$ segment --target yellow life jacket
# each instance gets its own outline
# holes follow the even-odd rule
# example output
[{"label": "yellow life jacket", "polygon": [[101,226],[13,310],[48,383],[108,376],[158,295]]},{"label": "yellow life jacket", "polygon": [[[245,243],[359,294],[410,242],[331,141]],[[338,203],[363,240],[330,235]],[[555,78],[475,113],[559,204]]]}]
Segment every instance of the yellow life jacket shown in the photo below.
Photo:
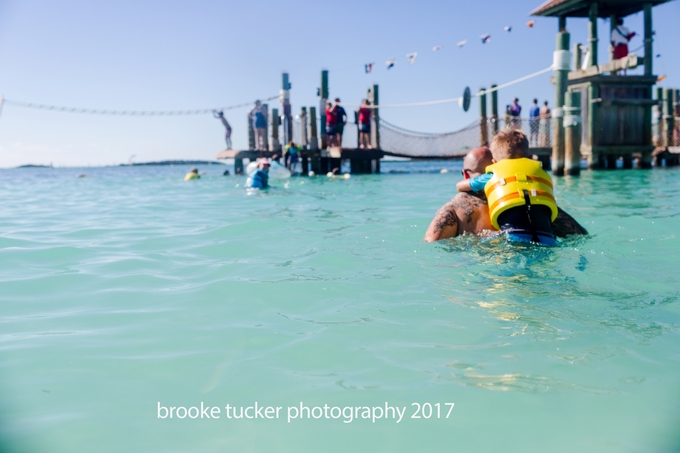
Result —
[{"label": "yellow life jacket", "polygon": [[551,209],[551,222],[556,219],[558,212],[556,201],[553,194],[553,187],[551,178],[542,168],[541,162],[525,158],[505,159],[486,167],[486,173],[493,173],[493,177],[486,183],[484,190],[487,197],[491,222],[499,230],[498,218],[500,214],[511,208],[526,205],[524,190],[527,191],[531,205],[544,205]]},{"label": "yellow life jacket", "polygon": [[186,174],[184,180],[187,181],[195,179],[200,179],[200,175],[194,172],[190,172]]}]

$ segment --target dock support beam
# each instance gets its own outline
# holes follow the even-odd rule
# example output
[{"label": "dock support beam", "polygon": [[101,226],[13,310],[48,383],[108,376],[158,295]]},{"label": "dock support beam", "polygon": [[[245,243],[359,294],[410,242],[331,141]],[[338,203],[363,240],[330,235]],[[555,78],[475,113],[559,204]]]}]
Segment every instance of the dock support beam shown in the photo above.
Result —
[{"label": "dock support beam", "polygon": [[598,31],[597,27],[598,11],[598,2],[594,2],[590,4],[589,15],[589,42],[588,46],[589,56],[588,67],[593,66],[598,64]]},{"label": "dock support beam", "polygon": [[312,157],[310,157],[310,170],[318,174],[320,170],[320,167],[318,154],[319,146],[317,130],[316,107],[309,107],[310,123],[310,136],[309,151],[311,151]]},{"label": "dock support beam", "polygon": [[319,121],[320,131],[319,131],[321,139],[320,144],[321,149],[327,148],[328,137],[326,133],[326,114],[325,116],[326,105],[329,95],[329,86],[328,71],[324,69],[321,73],[321,84],[319,90],[320,103],[319,106]]},{"label": "dock support beam", "polygon": [[581,97],[580,92],[569,92],[566,97],[565,114],[563,121],[565,130],[565,170],[566,174],[575,176],[580,174],[580,167],[581,155],[580,151],[581,141]]},{"label": "dock support beam", "polygon": [[[373,108],[371,118],[371,130],[370,135],[371,145],[373,148],[380,149],[380,133],[379,129],[380,121],[379,108]],[[367,95],[367,99],[371,106],[379,105],[379,89],[378,85],[372,85],[369,89]]]},{"label": "dock support beam", "polygon": [[556,91],[555,104],[556,108],[553,111],[553,117],[554,137],[552,155],[552,170],[553,176],[563,176],[565,163],[565,147],[563,121],[563,117],[564,113],[563,109],[568,82],[568,74],[571,63],[571,56],[569,50],[569,42],[570,36],[566,29],[566,17],[560,15],[559,20],[559,29],[556,42],[556,50],[554,54],[553,63],[555,74],[555,87]]},{"label": "dock support beam", "polygon": [[480,115],[479,119],[480,123],[480,146],[484,146],[488,144],[488,134],[487,111],[486,92],[484,88],[480,88],[478,94],[480,105]]},{"label": "dock support beam", "polygon": [[492,135],[495,136],[499,131],[498,101],[498,93],[496,84],[492,84],[490,87],[491,116],[492,130]]},{"label": "dock support beam", "polygon": [[293,134],[293,129],[291,108],[290,101],[290,91],[291,86],[288,73],[282,73],[282,87],[280,95],[280,101],[283,118],[283,143],[287,144],[288,142],[292,140]]},{"label": "dock support beam", "polygon": [[653,73],[653,61],[654,57],[653,52],[653,40],[652,17],[652,3],[646,3],[643,5],[644,11],[644,36],[645,56],[644,63],[645,69],[644,74],[650,77]]},{"label": "dock support beam", "polygon": [[271,134],[271,141],[269,149],[272,151],[280,151],[281,147],[279,139],[279,128],[280,122],[279,124],[280,119],[278,113],[278,109],[272,109],[271,120],[271,125],[272,129]]}]

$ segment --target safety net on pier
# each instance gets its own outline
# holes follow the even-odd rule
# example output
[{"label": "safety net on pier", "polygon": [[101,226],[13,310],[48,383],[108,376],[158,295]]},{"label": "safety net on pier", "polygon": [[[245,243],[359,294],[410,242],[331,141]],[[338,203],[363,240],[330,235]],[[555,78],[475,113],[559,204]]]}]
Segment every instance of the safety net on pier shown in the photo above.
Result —
[{"label": "safety net on pier", "polygon": [[[463,156],[470,150],[485,142],[490,142],[496,129],[493,119],[488,119],[484,125],[478,120],[456,131],[443,133],[433,133],[413,131],[400,127],[381,119],[379,123],[380,147],[388,155],[409,158],[458,158]],[[531,148],[552,148],[552,122],[550,118],[542,119],[507,117],[499,121],[498,129],[507,128],[520,129],[524,131],[529,139]],[[356,124],[348,123],[344,128],[342,143],[342,148],[358,148],[358,129]],[[302,128],[300,120],[296,120],[293,124],[293,140],[297,143],[302,143]],[[486,134],[482,134],[485,128]]]}]

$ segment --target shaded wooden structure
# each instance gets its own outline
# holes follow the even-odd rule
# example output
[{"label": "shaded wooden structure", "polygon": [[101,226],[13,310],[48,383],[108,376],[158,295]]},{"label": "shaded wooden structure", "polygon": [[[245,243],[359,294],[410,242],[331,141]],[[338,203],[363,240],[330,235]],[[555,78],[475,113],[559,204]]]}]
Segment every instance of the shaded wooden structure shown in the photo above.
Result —
[{"label": "shaded wooden structure", "polygon": [[[623,168],[632,168],[633,158],[638,156],[640,168],[651,168],[653,151],[651,107],[657,103],[651,95],[658,76],[653,75],[653,50],[652,7],[670,0],[549,0],[530,13],[535,16],[551,16],[559,19],[556,51],[554,57],[556,96],[556,107],[553,112],[555,131],[552,159],[553,174],[578,174],[578,169],[572,166],[580,160],[573,157],[565,169],[565,124],[583,124],[579,152],[587,158],[589,169],[616,168],[616,160],[623,158]],[[597,50],[598,41],[597,18],[608,18],[613,25],[617,19],[639,12],[644,11],[644,57],[632,55],[600,65]],[[573,69],[570,68],[569,35],[566,26],[566,17],[584,17],[589,19],[589,43],[585,61],[581,61],[580,45],[576,46],[577,50]],[[621,72],[644,64],[644,75],[621,75]],[[580,99],[580,106],[566,105],[567,93],[575,93]],[[572,114],[580,109],[581,115]],[[572,98],[571,104],[579,104]]]}]

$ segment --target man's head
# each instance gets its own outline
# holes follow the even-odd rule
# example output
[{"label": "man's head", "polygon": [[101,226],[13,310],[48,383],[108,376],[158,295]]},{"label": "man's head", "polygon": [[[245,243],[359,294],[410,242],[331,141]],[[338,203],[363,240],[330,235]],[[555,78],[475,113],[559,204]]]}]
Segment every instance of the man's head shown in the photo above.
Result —
[{"label": "man's head", "polygon": [[340,104],[341,102],[340,98],[335,98],[335,102],[336,104]]},{"label": "man's head", "polygon": [[191,168],[190,172],[193,173],[199,174],[198,173],[198,169],[196,167],[192,167],[194,168]]},{"label": "man's head", "polygon": [[480,176],[485,173],[485,168],[493,163],[493,158],[491,152],[487,146],[472,149],[465,157],[463,163],[463,168],[462,172],[464,179],[471,179],[469,178]]},{"label": "man's head", "polygon": [[502,129],[493,139],[491,145],[491,152],[494,160],[497,162],[504,159],[512,159],[529,157],[529,143],[526,134],[520,130],[512,129]]},{"label": "man's head", "polygon": [[262,105],[260,100],[256,100],[255,102],[255,106],[257,107],[261,107],[261,105]]},{"label": "man's head", "polygon": [[518,104],[519,100],[518,98],[514,98],[513,100],[513,104],[516,105]]},{"label": "man's head", "polygon": [[538,105],[538,99],[534,99],[533,102],[534,105]]},{"label": "man's head", "polygon": [[617,18],[617,24],[618,26],[622,26],[624,22],[623,19],[619,18],[618,20]]},{"label": "man's head", "polygon": [[548,100],[544,101],[544,104],[547,108],[548,104],[548,101],[546,101]]},{"label": "man's head", "polygon": [[263,170],[266,172],[268,172],[270,167],[270,160],[267,158],[261,158],[259,159],[258,160],[258,168]]}]

